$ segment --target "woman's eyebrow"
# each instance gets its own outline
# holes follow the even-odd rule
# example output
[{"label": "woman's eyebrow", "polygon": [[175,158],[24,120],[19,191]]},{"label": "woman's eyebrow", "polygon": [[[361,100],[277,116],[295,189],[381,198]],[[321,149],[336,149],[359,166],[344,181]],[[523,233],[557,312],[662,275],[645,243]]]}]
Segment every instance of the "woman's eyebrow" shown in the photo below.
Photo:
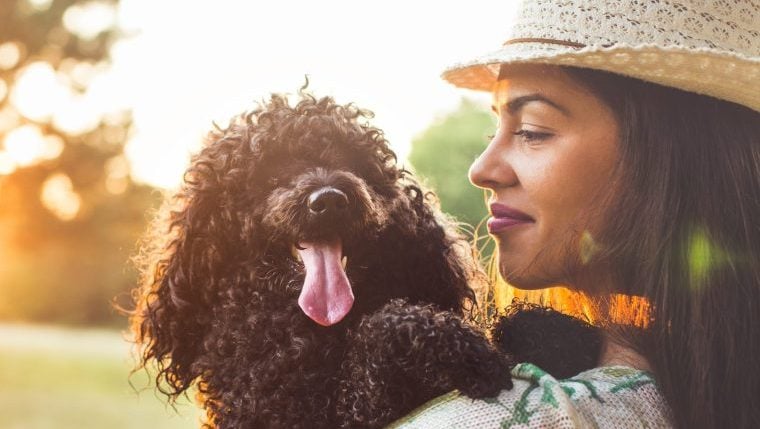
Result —
[{"label": "woman's eyebrow", "polygon": [[[566,108],[555,102],[538,93],[533,93],[514,98],[505,103],[508,112],[513,115],[517,113],[525,105],[531,102],[542,102],[556,109],[566,116],[571,117],[570,111]],[[499,112],[499,106],[492,105],[492,109],[497,115]]]}]

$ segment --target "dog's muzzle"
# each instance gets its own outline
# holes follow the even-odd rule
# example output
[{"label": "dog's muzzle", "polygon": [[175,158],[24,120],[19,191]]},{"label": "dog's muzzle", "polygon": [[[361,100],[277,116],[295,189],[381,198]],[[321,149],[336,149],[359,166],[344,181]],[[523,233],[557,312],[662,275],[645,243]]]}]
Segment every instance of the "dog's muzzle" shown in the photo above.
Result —
[{"label": "dog's muzzle", "polygon": [[[343,247],[341,237],[335,237],[300,243],[296,246],[299,256],[304,265],[306,276],[298,302],[305,314],[320,325],[329,326],[336,324],[345,317],[352,307],[354,298],[351,286],[341,261],[345,260],[342,251]],[[349,198],[346,193],[333,186],[324,186],[308,194],[307,206],[309,214],[325,226],[334,222],[333,227],[339,227],[349,208]]]},{"label": "dog's muzzle", "polygon": [[323,216],[327,217],[336,215],[347,210],[349,203],[347,195],[342,191],[333,187],[328,186],[318,189],[310,194],[308,200],[308,208],[311,214],[319,216]]}]

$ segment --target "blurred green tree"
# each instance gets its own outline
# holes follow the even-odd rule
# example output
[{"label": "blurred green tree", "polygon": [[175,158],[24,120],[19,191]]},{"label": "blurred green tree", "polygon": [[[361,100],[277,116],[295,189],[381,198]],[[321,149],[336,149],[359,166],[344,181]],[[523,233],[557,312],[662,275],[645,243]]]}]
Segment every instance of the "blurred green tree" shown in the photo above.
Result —
[{"label": "blurred green tree", "polygon": [[441,201],[442,210],[461,221],[476,227],[488,214],[484,204],[483,192],[469,183],[467,173],[471,163],[485,149],[487,135],[493,132],[495,125],[493,115],[472,100],[463,99],[458,108],[432,125],[413,141],[409,160],[417,173],[429,187],[435,191]]},{"label": "blurred green tree", "polygon": [[114,323],[120,319],[110,307],[112,298],[129,290],[135,285],[135,273],[129,270],[127,262],[146,223],[145,210],[157,203],[158,197],[152,189],[132,182],[123,149],[131,124],[130,111],[110,105],[101,85],[109,67],[109,49],[120,35],[116,22],[117,0],[0,0],[0,319],[85,324]]}]

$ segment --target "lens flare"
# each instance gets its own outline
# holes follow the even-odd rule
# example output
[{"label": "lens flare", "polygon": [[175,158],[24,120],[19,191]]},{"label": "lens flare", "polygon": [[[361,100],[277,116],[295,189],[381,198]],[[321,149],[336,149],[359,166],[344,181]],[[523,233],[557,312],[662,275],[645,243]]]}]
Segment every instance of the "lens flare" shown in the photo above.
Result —
[{"label": "lens flare", "polygon": [[582,263],[586,264],[590,263],[594,256],[598,253],[601,248],[596,242],[590,232],[587,230],[582,233],[579,244],[580,250],[579,254]]},{"label": "lens flare", "polygon": [[690,233],[686,250],[686,255],[689,273],[690,285],[696,289],[700,289],[706,285],[713,271],[722,267],[729,261],[729,256],[727,252],[719,246],[714,243],[706,229],[702,227],[697,227]]}]

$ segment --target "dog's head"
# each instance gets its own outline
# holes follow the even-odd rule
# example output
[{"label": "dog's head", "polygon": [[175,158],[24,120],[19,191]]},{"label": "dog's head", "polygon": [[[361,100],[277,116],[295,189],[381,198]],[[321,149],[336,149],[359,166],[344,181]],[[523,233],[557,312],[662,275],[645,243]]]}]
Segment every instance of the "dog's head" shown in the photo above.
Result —
[{"label": "dog's head", "polygon": [[[234,118],[228,127],[212,130],[202,150],[193,158],[182,187],[157,223],[143,259],[144,286],[137,297],[137,308],[131,321],[143,350],[143,362],[156,360],[172,395],[183,391],[204,371],[203,356],[225,348],[207,334],[213,325],[247,298],[257,283],[291,303],[296,299],[303,312],[317,324],[327,326],[338,324],[354,307],[354,293],[344,267],[356,253],[363,266],[371,265],[377,259],[372,252],[382,251],[401,268],[390,277],[388,288],[414,283],[413,275],[426,280],[407,297],[413,300],[429,300],[454,311],[473,295],[467,284],[472,266],[462,260],[454,245],[458,240],[441,223],[437,211],[413,179],[396,165],[396,159],[381,131],[363,122],[371,115],[352,105],[338,105],[329,97],[318,99],[302,92],[299,103],[292,107],[283,96],[275,95],[258,109]],[[262,280],[262,266],[278,272],[290,270],[304,273],[297,284],[273,285]],[[405,241],[420,251],[404,253],[394,249]],[[367,251],[367,243],[379,243],[384,249]],[[391,240],[384,235],[389,228],[395,232]]]},{"label": "dog's head", "polygon": [[396,159],[380,131],[359,121],[368,114],[353,106],[338,106],[329,98],[315,99],[306,95],[293,109],[280,97],[274,96],[264,111],[259,111],[234,124],[220,135],[250,135],[242,142],[253,155],[254,164],[244,167],[253,175],[245,180],[249,187],[246,192],[256,196],[257,204],[252,206],[251,221],[260,228],[255,247],[277,260],[291,257],[305,269],[305,278],[300,291],[298,302],[304,313],[320,325],[329,326],[339,322],[351,309],[354,299],[353,290],[345,270],[353,248],[372,239],[381,231],[391,211],[395,210],[403,190],[398,180],[404,175],[395,165]]}]

